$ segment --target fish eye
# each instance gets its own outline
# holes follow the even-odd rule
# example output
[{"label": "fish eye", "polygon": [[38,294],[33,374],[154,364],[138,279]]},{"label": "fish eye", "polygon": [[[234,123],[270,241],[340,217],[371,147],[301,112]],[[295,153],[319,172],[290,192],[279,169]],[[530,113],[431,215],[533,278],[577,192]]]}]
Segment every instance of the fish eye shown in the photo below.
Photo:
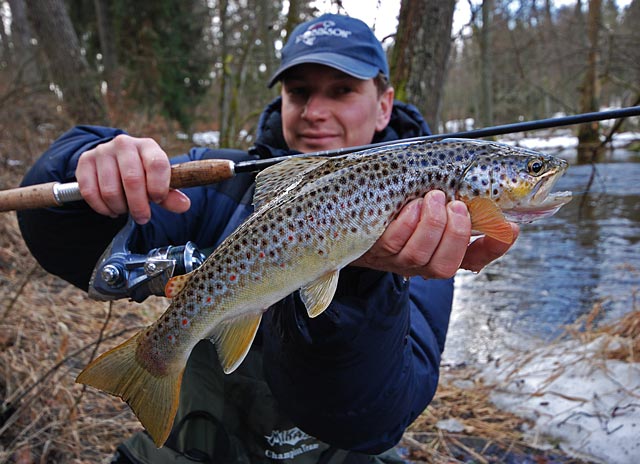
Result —
[{"label": "fish eye", "polygon": [[533,159],[528,162],[528,164],[527,168],[529,173],[533,175],[537,175],[542,173],[544,167],[544,163],[543,160],[539,159]]}]

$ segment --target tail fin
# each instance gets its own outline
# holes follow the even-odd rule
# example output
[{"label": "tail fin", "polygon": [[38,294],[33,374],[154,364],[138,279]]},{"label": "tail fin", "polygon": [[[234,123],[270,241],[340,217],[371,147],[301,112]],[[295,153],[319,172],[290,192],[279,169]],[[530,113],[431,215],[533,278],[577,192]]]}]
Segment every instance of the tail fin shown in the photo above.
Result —
[{"label": "tail fin", "polygon": [[76,382],[89,385],[119,397],[128,403],[142,424],[152,437],[156,446],[161,447],[166,440],[170,432],[178,406],[181,381],[184,369],[160,377],[150,374],[136,359],[136,342],[138,334],[122,344],[103,354],[86,367],[77,378]]}]

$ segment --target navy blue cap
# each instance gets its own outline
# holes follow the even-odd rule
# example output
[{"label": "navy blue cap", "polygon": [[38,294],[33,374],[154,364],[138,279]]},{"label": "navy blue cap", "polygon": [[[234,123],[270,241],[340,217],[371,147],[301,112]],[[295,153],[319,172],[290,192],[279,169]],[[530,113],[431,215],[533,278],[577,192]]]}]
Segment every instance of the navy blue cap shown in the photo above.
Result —
[{"label": "navy blue cap", "polygon": [[282,50],[282,58],[280,67],[271,78],[268,85],[272,86],[280,79],[285,71],[297,65],[307,63],[315,63],[332,67],[359,79],[370,79],[382,72],[388,79],[389,73],[387,59],[380,42],[369,27],[361,20],[347,16],[332,14],[325,14],[316,19],[301,24],[296,27]]}]

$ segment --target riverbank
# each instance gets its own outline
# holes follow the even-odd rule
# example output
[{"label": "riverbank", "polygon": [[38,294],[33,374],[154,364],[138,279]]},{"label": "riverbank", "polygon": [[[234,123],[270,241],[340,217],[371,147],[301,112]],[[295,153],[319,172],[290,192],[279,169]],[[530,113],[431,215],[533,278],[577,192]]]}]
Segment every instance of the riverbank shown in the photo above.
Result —
[{"label": "riverbank", "polygon": [[636,308],[615,322],[600,326],[595,321],[601,317],[601,305],[595,304],[592,312],[567,328],[563,336],[552,342],[530,341],[528,350],[506,352],[487,364],[454,368],[443,368],[442,381],[434,401],[410,429],[403,442],[407,449],[407,458],[414,462],[541,463],[585,463],[634,464],[640,454],[640,308]]}]

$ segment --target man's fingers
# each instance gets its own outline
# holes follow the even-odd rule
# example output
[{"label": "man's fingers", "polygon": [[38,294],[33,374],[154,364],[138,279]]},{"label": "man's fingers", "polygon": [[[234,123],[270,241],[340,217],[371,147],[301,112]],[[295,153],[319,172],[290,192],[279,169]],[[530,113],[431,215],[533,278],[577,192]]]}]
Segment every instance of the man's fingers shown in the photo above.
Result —
[{"label": "man's fingers", "polygon": [[171,169],[168,157],[166,154],[154,140],[145,138],[142,142],[143,146],[140,153],[142,163],[146,177],[146,187],[149,200],[155,203],[161,203],[166,199],[169,192]]},{"label": "man's fingers", "polygon": [[117,154],[117,163],[120,174],[121,185],[124,191],[129,212],[136,222],[143,224],[147,222],[150,218],[150,213],[149,202],[146,185],[146,177],[143,166],[137,151],[137,146],[119,150]]},{"label": "man's fingers", "polygon": [[436,190],[427,193],[424,198],[420,219],[411,236],[403,248],[398,254],[397,259],[398,264],[410,268],[421,268],[426,265],[431,261],[433,255],[441,240],[447,224],[446,199],[445,194],[441,191]]},{"label": "man's fingers", "polygon": [[400,252],[411,237],[420,219],[422,209],[423,199],[419,198],[412,201],[405,206],[396,218],[391,222],[378,242],[379,246],[376,254],[380,256],[388,256],[395,255]]},{"label": "man's fingers", "polygon": [[118,214],[110,208],[104,201],[101,194],[95,162],[95,157],[89,152],[87,152],[79,158],[78,165],[76,171],[76,178],[79,184],[81,195],[90,207],[100,214],[114,217]]},{"label": "man's fingers", "polygon": [[[504,254],[512,246],[487,237],[483,237],[469,244],[472,228],[470,216],[466,205],[460,201],[446,202],[446,195],[441,191],[435,190],[426,194],[423,200],[414,200],[403,209],[372,248],[352,264],[395,273],[405,276],[419,275],[426,278],[450,278],[461,268],[477,271]],[[512,224],[515,242],[519,230],[517,225]]]},{"label": "man's fingers", "polygon": [[422,275],[433,278],[448,278],[453,276],[457,271],[466,254],[471,234],[471,222],[468,211],[465,204],[459,201],[453,201],[447,205],[447,218],[446,227],[440,241]]},{"label": "man's fingers", "polygon": [[82,154],[79,159],[76,174],[83,197],[92,208],[99,213],[114,216],[129,212],[135,221],[141,224],[146,223],[151,217],[150,201],[160,204],[172,211],[183,212],[189,208],[190,202],[182,193],[170,193],[170,183],[171,169],[167,155],[153,139],[140,139],[120,134],[112,140]]},{"label": "man's fingers", "polygon": [[165,199],[158,204],[169,211],[176,213],[181,213],[185,212],[189,209],[190,205],[190,200],[188,196],[178,190],[170,190],[167,195]]}]

